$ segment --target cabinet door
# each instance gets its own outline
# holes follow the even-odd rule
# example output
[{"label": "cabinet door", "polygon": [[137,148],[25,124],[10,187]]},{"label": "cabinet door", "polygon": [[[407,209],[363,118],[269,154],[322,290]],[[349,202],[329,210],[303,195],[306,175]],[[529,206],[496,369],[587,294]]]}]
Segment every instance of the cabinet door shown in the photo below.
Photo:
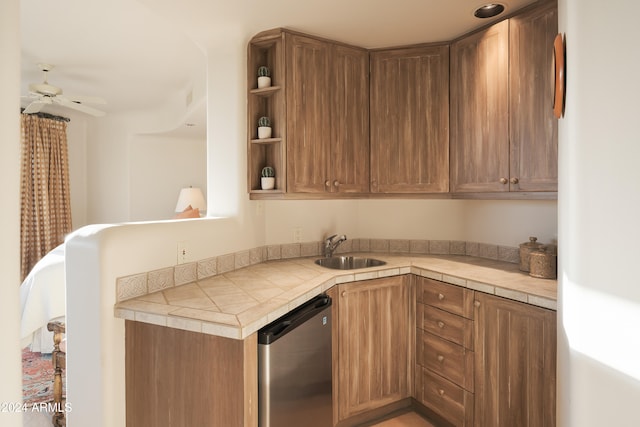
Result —
[{"label": "cabinet door", "polygon": [[287,192],[325,192],[325,183],[328,179],[326,167],[329,150],[330,120],[328,62],[330,47],[329,43],[298,35],[286,34],[287,94]]},{"label": "cabinet door", "polygon": [[452,159],[451,192],[509,191],[508,76],[508,64],[509,21],[505,20],[485,30],[471,35],[453,43],[451,49],[451,127],[451,153]]},{"label": "cabinet door", "polygon": [[511,191],[557,191],[558,162],[557,157],[557,140],[558,136],[557,121],[552,112],[554,80],[552,74],[553,59],[551,54],[554,38],[558,31],[557,3],[551,2],[528,12],[510,19],[510,91],[511,175],[510,181]]},{"label": "cabinet door", "polygon": [[328,162],[328,169],[330,173],[330,191],[335,192],[358,193],[367,193],[369,189],[369,90],[368,55],[367,50],[338,45],[334,45],[332,50],[331,63],[330,95],[331,101],[331,135],[330,142],[331,150]]},{"label": "cabinet door", "polygon": [[556,312],[477,292],[476,297],[475,340],[476,344],[475,371],[475,426],[480,427],[493,426],[497,427],[528,426],[555,427],[556,353]]},{"label": "cabinet door", "polygon": [[371,192],[396,193],[447,192],[449,187],[449,45],[436,46],[373,52],[370,57],[371,65],[370,119],[371,135]]},{"label": "cabinet door", "polygon": [[412,395],[413,338],[411,293],[410,282],[406,275],[391,278],[339,285],[338,312],[338,377],[337,398],[339,419],[343,420],[351,416],[398,401]]}]

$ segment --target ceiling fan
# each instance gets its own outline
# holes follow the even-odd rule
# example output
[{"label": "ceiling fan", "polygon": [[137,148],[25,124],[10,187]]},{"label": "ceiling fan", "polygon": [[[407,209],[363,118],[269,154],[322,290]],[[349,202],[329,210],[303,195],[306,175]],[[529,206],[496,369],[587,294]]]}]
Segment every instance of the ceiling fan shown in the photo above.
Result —
[{"label": "ceiling fan", "polygon": [[107,104],[104,99],[97,97],[65,97],[61,88],[49,84],[47,80],[47,74],[54,66],[41,63],[37,65],[44,72],[44,79],[43,83],[29,85],[30,96],[26,97],[34,100],[24,109],[23,113],[28,114],[39,112],[44,106],[56,104],[68,108],[72,109],[98,117],[105,115],[105,112],[84,104]]}]

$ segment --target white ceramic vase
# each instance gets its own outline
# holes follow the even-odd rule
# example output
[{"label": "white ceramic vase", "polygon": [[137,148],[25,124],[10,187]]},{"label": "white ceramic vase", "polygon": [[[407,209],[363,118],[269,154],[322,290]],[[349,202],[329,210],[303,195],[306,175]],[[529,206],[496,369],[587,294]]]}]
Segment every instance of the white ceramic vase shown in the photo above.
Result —
[{"label": "white ceramic vase", "polygon": [[265,127],[261,126],[259,127],[258,128],[258,139],[264,139],[271,138],[272,130],[272,128],[270,127]]},{"label": "white ceramic vase", "polygon": [[271,77],[265,76],[259,76],[258,79],[258,88],[263,88],[270,87],[271,85]]},{"label": "white ceramic vase", "polygon": [[261,177],[261,188],[264,190],[270,190],[274,189],[275,185],[275,177]]}]

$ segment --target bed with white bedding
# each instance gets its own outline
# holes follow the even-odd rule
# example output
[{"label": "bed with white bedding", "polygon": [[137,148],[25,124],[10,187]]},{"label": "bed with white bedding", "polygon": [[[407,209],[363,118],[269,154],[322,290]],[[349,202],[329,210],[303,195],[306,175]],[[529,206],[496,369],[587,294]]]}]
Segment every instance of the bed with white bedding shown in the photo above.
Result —
[{"label": "bed with white bedding", "polygon": [[65,294],[66,290],[65,281],[64,244],[61,244],[43,257],[33,268],[20,286],[21,314],[21,342],[22,348],[30,346],[31,351],[36,352],[51,353],[53,349],[53,334],[47,330],[47,324],[51,321],[64,321],[65,311]]}]

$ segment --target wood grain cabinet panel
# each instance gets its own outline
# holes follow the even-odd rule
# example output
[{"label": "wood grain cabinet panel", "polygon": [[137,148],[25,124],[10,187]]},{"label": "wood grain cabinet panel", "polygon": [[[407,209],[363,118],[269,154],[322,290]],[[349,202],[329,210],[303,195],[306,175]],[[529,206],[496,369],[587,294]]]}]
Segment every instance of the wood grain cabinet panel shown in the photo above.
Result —
[{"label": "wood grain cabinet panel", "polygon": [[451,193],[511,192],[557,192],[557,123],[552,110],[553,99],[552,46],[558,28],[557,2],[549,1],[454,42],[451,51]]},{"label": "wood grain cabinet panel", "polygon": [[455,427],[469,427],[473,425],[474,409],[474,403],[473,394],[452,382],[424,368],[417,368],[416,392],[416,397],[419,401],[427,404],[431,410],[435,412]]},{"label": "wood grain cabinet panel", "polygon": [[330,48],[327,43],[308,37],[297,35],[285,34],[285,49],[287,72],[287,93],[286,100],[287,120],[287,192],[325,192],[326,168],[329,153],[330,131],[330,107],[329,68]]},{"label": "wood grain cabinet panel", "polygon": [[509,166],[508,65],[509,22],[505,20],[486,29],[454,42],[451,47],[451,192],[508,191]]},{"label": "wood grain cabinet panel", "polygon": [[413,298],[409,276],[398,276],[393,278],[372,280],[350,284],[339,285],[337,301],[338,323],[338,382],[334,399],[334,406],[337,402],[339,420],[344,420],[352,416],[390,404],[411,396],[413,389],[413,371],[411,367],[414,359],[413,328]]},{"label": "wood grain cabinet panel", "polygon": [[258,390],[257,333],[243,340],[238,340],[126,320],[125,325],[126,415],[126,426],[131,427],[144,427],[225,426],[258,427]]},{"label": "wood grain cabinet panel", "polygon": [[420,277],[417,282],[417,301],[466,318],[472,319],[474,312],[473,304],[474,300],[474,291],[463,287],[448,284],[428,278]]},{"label": "wood grain cabinet panel", "polygon": [[554,117],[552,108],[553,102],[554,80],[552,74],[553,58],[551,52],[555,35],[558,31],[557,3],[549,2],[539,7],[510,19],[510,108],[510,174],[512,178],[510,185],[511,191],[557,191],[558,163],[557,157],[558,143],[558,120]]},{"label": "wood grain cabinet panel", "polygon": [[429,193],[448,192],[449,154],[449,45],[437,45],[421,47],[378,51],[370,53],[371,69],[371,90],[370,95],[371,111],[371,193]]},{"label": "wood grain cabinet panel", "polygon": [[418,322],[418,327],[424,330],[467,348],[473,351],[473,321],[437,308],[432,306],[419,304],[416,309],[416,314]]},{"label": "wood grain cabinet panel", "polygon": [[418,340],[416,344],[417,348],[416,363],[451,381],[469,391],[473,393],[474,385],[474,353],[464,347],[443,339],[427,332],[422,331],[417,335]]},{"label": "wood grain cabinet panel", "polygon": [[366,50],[332,43],[296,34],[286,33],[287,90],[287,191],[293,193],[324,193],[331,192],[366,193],[369,189],[369,163],[368,54]]},{"label": "wood grain cabinet panel", "polygon": [[478,292],[476,296],[477,305],[475,323],[476,354],[475,379],[475,427],[493,426],[497,427],[528,426],[550,427],[555,426],[556,354],[556,312],[533,306]]},{"label": "wood grain cabinet panel", "polygon": [[474,291],[428,278],[421,277],[417,279],[416,296],[416,338],[415,397],[420,403],[446,420],[456,426],[471,426],[473,421],[474,361],[473,343]]}]

